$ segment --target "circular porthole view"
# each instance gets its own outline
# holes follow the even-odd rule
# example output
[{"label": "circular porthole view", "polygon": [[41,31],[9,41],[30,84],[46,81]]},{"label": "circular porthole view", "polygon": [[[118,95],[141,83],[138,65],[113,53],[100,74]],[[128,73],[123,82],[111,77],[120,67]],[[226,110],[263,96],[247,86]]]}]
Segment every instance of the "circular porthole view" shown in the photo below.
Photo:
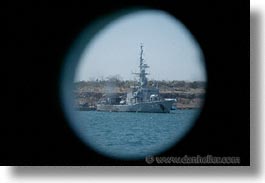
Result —
[{"label": "circular porthole view", "polygon": [[65,63],[61,76],[60,94],[62,101],[62,106],[73,132],[89,147],[101,155],[116,159],[131,160],[143,159],[148,156],[157,155],[173,147],[187,134],[194,125],[203,106],[207,80],[203,54],[198,42],[184,24],[168,13],[160,10],[130,10],[116,13],[100,19],[91,24],[79,35],[66,56]]}]

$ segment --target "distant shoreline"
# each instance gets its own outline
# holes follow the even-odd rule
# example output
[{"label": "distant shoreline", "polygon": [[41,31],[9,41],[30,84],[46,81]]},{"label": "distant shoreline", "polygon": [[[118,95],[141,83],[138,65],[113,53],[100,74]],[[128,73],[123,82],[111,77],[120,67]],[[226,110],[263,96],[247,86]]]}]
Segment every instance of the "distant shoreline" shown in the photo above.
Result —
[{"label": "distant shoreline", "polygon": [[[81,110],[94,110],[99,99],[105,94],[112,94],[117,95],[124,96],[130,88],[136,85],[136,81],[125,81],[114,78],[107,80],[83,81],[74,83],[74,108]],[[206,82],[200,81],[186,82],[188,81],[151,81],[147,84],[159,87],[161,97],[166,98],[170,98],[177,99],[177,102],[173,106],[179,109],[194,109],[202,107],[204,100],[205,90],[206,86]]]}]

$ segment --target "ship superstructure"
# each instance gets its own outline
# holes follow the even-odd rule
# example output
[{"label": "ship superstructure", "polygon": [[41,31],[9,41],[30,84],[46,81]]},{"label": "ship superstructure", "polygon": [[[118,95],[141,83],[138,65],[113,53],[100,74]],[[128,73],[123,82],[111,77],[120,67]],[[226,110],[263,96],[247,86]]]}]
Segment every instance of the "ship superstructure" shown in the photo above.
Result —
[{"label": "ship superstructure", "polygon": [[139,72],[134,74],[138,76],[139,79],[137,87],[131,87],[127,93],[126,98],[124,98],[117,96],[107,96],[99,101],[97,105],[97,111],[123,112],[142,112],[165,113],[169,113],[173,103],[176,101],[174,100],[166,100],[160,97],[159,90],[158,86],[148,86],[148,82],[146,69],[150,67],[144,62],[143,55],[143,46],[141,43],[140,50],[140,57]]}]

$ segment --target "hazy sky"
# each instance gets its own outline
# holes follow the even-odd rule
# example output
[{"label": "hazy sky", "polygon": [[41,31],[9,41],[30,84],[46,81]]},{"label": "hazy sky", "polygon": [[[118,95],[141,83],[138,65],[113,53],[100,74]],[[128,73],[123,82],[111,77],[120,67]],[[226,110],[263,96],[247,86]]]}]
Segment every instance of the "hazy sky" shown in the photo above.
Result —
[{"label": "hazy sky", "polygon": [[76,70],[76,74],[75,81],[105,78],[112,75],[120,75],[122,79],[131,80],[136,77],[130,73],[138,71],[140,51],[140,43],[144,44],[144,56],[145,62],[151,67],[147,70],[150,74],[148,79],[163,80],[180,80],[199,81],[206,80],[204,63],[201,51],[196,41],[184,25],[170,15],[161,11],[153,10],[142,11],[128,14],[114,21],[98,33],[88,44],[82,55]]}]

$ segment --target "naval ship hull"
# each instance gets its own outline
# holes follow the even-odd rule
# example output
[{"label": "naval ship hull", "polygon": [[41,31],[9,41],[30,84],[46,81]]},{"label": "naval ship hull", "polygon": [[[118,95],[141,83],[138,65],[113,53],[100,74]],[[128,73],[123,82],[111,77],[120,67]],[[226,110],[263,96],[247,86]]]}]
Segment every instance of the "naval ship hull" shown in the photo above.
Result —
[{"label": "naval ship hull", "polygon": [[97,107],[97,111],[117,112],[137,112],[156,113],[169,113],[173,103],[175,102],[173,101],[153,101],[151,102],[146,102],[138,103],[127,105],[116,105],[98,104]]}]

